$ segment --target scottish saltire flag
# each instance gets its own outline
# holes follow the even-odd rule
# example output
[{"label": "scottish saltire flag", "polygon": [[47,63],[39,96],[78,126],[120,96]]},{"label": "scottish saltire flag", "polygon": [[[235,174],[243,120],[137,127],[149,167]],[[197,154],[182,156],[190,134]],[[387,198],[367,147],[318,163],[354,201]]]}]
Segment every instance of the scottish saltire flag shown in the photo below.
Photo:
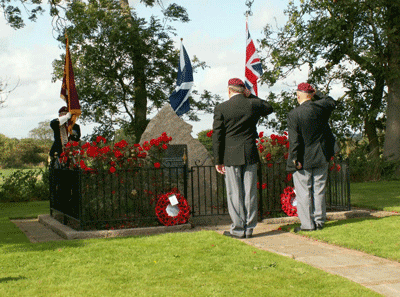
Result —
[{"label": "scottish saltire flag", "polygon": [[246,53],[245,76],[245,83],[246,87],[250,90],[252,94],[258,96],[257,80],[263,73],[262,69],[261,62],[256,51],[254,43],[251,38],[250,35],[247,22],[246,23]]},{"label": "scottish saltire flag", "polygon": [[169,98],[172,107],[178,116],[182,115],[190,110],[189,101],[189,97],[191,89],[193,85],[193,72],[190,60],[188,55],[182,43],[181,42],[180,58],[179,62],[178,69],[177,85],[174,91]]}]

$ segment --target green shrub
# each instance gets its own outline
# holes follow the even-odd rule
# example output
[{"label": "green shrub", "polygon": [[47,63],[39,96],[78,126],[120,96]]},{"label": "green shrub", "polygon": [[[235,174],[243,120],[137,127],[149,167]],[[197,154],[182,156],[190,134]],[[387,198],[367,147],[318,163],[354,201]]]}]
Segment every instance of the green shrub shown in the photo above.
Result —
[{"label": "green shrub", "polygon": [[380,180],[396,180],[400,179],[397,173],[396,173],[400,165],[399,162],[391,162],[384,159],[381,154],[377,157],[370,153],[368,151],[365,146],[358,146],[351,152],[349,156],[350,174],[350,178],[351,182],[379,181]]},{"label": "green shrub", "polygon": [[21,202],[28,201],[49,200],[49,173],[47,167],[46,169],[32,170],[16,170],[8,176],[3,178],[4,181],[1,187],[0,192],[0,202]]}]

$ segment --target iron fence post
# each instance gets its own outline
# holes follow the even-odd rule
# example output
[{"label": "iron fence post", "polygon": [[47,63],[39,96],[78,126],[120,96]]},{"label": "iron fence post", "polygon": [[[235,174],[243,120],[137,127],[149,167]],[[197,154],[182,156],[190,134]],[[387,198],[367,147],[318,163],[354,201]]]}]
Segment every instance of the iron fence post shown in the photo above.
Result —
[{"label": "iron fence post", "polygon": [[348,206],[348,210],[351,210],[351,196],[350,187],[350,173],[349,158],[346,158],[345,162],[346,164],[346,172],[347,192]]}]

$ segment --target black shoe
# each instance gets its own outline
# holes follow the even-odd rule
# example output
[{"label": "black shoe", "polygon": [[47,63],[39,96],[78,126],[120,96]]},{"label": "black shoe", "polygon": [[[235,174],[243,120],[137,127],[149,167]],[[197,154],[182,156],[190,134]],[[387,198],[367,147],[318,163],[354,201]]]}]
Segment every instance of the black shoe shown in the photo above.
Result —
[{"label": "black shoe", "polygon": [[245,235],[239,236],[231,234],[229,231],[224,231],[223,235],[226,236],[234,238],[236,238],[240,239],[245,238]]},{"label": "black shoe", "polygon": [[325,227],[324,226],[323,224],[316,224],[316,230],[321,230]]},{"label": "black shoe", "polygon": [[296,227],[294,230],[295,233],[298,233],[300,231],[308,232],[313,231],[315,231],[315,229],[303,229],[300,227]]}]

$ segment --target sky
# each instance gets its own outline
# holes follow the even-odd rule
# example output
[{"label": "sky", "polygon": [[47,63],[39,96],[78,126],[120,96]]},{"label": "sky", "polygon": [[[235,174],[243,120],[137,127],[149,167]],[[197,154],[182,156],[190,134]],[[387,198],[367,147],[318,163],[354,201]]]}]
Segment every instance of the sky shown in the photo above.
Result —
[{"label": "sky", "polygon": [[[34,22],[26,21],[26,25],[23,29],[15,30],[6,24],[4,17],[0,14],[0,78],[8,83],[10,88],[17,87],[8,97],[6,103],[0,110],[0,133],[8,137],[19,138],[27,138],[30,130],[38,127],[39,123],[57,117],[57,111],[65,103],[60,97],[61,81],[52,82],[52,62],[65,52],[54,38],[51,24],[52,20],[48,14],[49,7],[45,7],[47,11]],[[201,92],[206,89],[227,99],[227,81],[234,76],[244,80],[245,55],[246,39],[245,30],[246,18],[244,14],[247,9],[244,0],[162,0],[165,6],[173,2],[186,7],[191,22],[185,23],[171,23],[176,29],[177,36],[173,38],[176,48],[180,49],[180,38],[183,38],[183,43],[190,58],[196,56],[202,61],[206,62],[209,68],[194,73],[194,87]],[[250,33],[257,49],[259,48],[259,39],[263,38],[263,29],[266,24],[275,24],[282,25],[287,21],[283,12],[288,2],[280,0],[255,0],[252,6],[253,15],[248,18]],[[272,89],[265,85],[259,85],[259,97],[265,98],[270,90],[277,91],[288,87],[287,83],[294,85],[307,80],[308,70],[298,71],[284,82],[279,82]],[[193,126],[192,136],[196,137],[200,131],[212,128],[212,115],[201,115],[199,122],[186,121]],[[147,19],[152,15],[159,15],[159,7],[147,8],[137,0],[130,0],[130,6],[137,10],[138,15]],[[95,124],[81,124],[82,136],[90,134]]]}]

